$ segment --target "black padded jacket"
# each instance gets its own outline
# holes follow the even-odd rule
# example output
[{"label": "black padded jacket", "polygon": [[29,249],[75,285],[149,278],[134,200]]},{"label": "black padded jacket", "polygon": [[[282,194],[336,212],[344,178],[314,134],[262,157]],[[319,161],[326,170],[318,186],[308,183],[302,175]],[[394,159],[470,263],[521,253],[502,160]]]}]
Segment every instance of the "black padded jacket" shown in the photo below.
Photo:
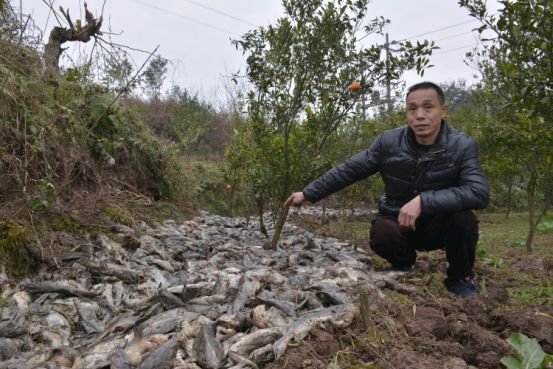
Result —
[{"label": "black padded jacket", "polygon": [[311,202],[315,202],[357,181],[379,172],[385,184],[385,193],[379,200],[379,214],[384,215],[398,215],[402,206],[415,197],[420,194],[422,210],[421,216],[467,209],[480,209],[487,206],[489,199],[489,189],[487,180],[479,161],[477,143],[467,135],[449,126],[446,122],[442,121],[440,132],[436,141],[425,154],[419,156],[414,149],[415,135],[408,125],[385,132],[379,135],[370,147],[331,169],[325,174],[305,187],[303,191],[305,198]]}]

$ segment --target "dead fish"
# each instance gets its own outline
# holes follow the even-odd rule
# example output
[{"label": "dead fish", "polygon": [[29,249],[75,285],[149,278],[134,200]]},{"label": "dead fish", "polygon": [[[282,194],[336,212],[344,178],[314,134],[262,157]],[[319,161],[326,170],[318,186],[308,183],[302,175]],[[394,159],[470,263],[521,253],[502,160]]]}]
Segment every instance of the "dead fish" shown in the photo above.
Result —
[{"label": "dead fish", "polygon": [[115,309],[119,308],[120,305],[125,294],[125,288],[123,285],[122,281],[117,281],[117,282],[113,284],[112,290],[113,294],[113,302]]},{"label": "dead fish", "polygon": [[178,297],[167,290],[163,288],[161,288],[158,292],[157,297],[166,310],[169,310],[185,306],[185,303]]},{"label": "dead fish", "polygon": [[14,338],[22,335],[27,333],[27,327],[24,323],[20,323],[15,320],[11,320],[9,321],[0,323],[0,337],[9,338]]},{"label": "dead fish", "polygon": [[69,346],[70,344],[69,339],[71,335],[71,325],[67,319],[61,314],[54,311],[51,311],[46,318],[47,328],[42,330],[41,333],[42,338],[44,341],[49,343],[50,347],[54,348],[62,346]]},{"label": "dead fish", "polygon": [[111,228],[112,232],[117,233],[129,235],[133,235],[137,232],[135,230],[129,227],[122,224],[112,224]]},{"label": "dead fish", "polygon": [[244,278],[239,291],[235,297],[232,305],[231,312],[233,313],[237,313],[243,309],[245,304],[247,300],[256,295],[257,291],[262,287],[262,283],[257,279]]},{"label": "dead fish", "polygon": [[311,331],[313,327],[320,323],[332,320],[339,322],[341,327],[344,323],[344,319],[352,319],[358,312],[357,307],[353,304],[343,304],[309,312],[290,324],[284,329],[282,337],[273,344],[273,348],[275,355],[275,359],[278,360],[285,351],[291,339],[301,340]]},{"label": "dead fish", "polygon": [[[182,300],[185,301],[202,296],[211,295],[215,282],[201,282],[197,283],[184,285],[180,295]],[[174,293],[179,293],[170,291]]]},{"label": "dead fish", "polygon": [[159,347],[164,344],[169,340],[168,336],[162,335],[157,335],[151,336],[145,339],[141,337],[138,331],[134,331],[136,340],[132,346],[125,351],[125,355],[130,363],[134,366],[138,366],[142,364],[147,357]]},{"label": "dead fish", "polygon": [[98,235],[96,238],[96,243],[103,249],[107,251],[112,251],[113,249],[112,243],[111,242],[107,236],[103,234],[98,234]]},{"label": "dead fish", "polygon": [[216,327],[216,332],[215,337],[217,341],[222,342],[226,340],[235,335],[236,335],[237,331],[231,328],[228,328],[218,325]]},{"label": "dead fish", "polygon": [[197,318],[191,321],[182,321],[180,325],[180,332],[179,330],[180,335],[189,338],[189,341],[193,341],[192,337],[193,338],[197,336],[201,329],[203,325],[208,324],[212,324],[213,322],[212,320],[203,315],[199,315]]},{"label": "dead fish", "polygon": [[327,304],[334,305],[346,304],[351,302],[349,296],[344,292],[340,288],[333,284],[328,282],[320,282],[310,288],[317,291],[316,295],[325,305],[325,301]]},{"label": "dead fish", "polygon": [[[153,305],[149,304],[145,305],[146,308],[147,306],[147,310],[142,313],[141,314],[140,318],[136,321],[136,324],[141,324],[145,321],[151,318],[160,314],[164,312],[163,306],[159,303],[154,303]],[[140,308],[136,309],[134,310],[138,312],[139,312]]]},{"label": "dead fish", "polygon": [[219,367],[224,357],[220,344],[215,338],[215,324],[203,324],[195,339],[193,348],[197,356],[197,362],[203,367],[210,369],[214,369]]},{"label": "dead fish", "polygon": [[53,364],[57,367],[68,368],[73,368],[76,362],[80,356],[79,352],[75,349],[71,347],[60,347],[52,350],[49,358],[46,362]]},{"label": "dead fish", "polygon": [[273,345],[274,344],[270,343],[253,351],[250,355],[250,357],[254,362],[259,363],[266,363],[274,361],[275,357],[273,349]]},{"label": "dead fish", "polygon": [[149,305],[149,304],[152,299],[152,297],[144,297],[133,299],[127,297],[123,297],[122,301],[125,306],[133,310],[139,310],[144,307]]},{"label": "dead fish", "polygon": [[242,332],[251,327],[251,323],[247,321],[245,314],[239,313],[233,314],[224,314],[218,317],[216,321],[217,325],[232,329],[239,332]]},{"label": "dead fish", "polygon": [[174,268],[169,261],[157,259],[153,259],[152,261],[151,259],[151,263],[169,272],[174,272],[175,270]]},{"label": "dead fish", "polygon": [[68,280],[64,280],[60,281],[43,281],[45,282],[28,283],[22,288],[32,294],[54,293],[58,293],[67,296],[75,296],[79,297],[94,298],[99,294],[96,292],[87,290],[76,282]]},{"label": "dead fish", "polygon": [[90,265],[89,268],[90,273],[97,278],[103,278],[107,276],[114,277],[126,283],[131,284],[138,284],[141,278],[141,274],[138,272],[124,267],[109,263],[106,263],[101,265]]},{"label": "dead fish", "polygon": [[256,327],[261,328],[266,328],[287,326],[289,324],[289,320],[286,317],[281,310],[274,307],[266,308],[265,305],[258,305],[250,313],[251,317],[250,318],[252,322]]},{"label": "dead fish", "polygon": [[209,296],[204,296],[192,299],[187,302],[190,304],[198,304],[207,305],[216,304],[220,304],[225,302],[227,298],[225,295],[213,295]]},{"label": "dead fish", "polygon": [[365,281],[371,280],[370,274],[360,268],[346,267],[333,267],[332,270],[332,276],[342,277],[347,279],[352,282]]},{"label": "dead fish", "polygon": [[109,367],[111,361],[111,357],[114,351],[122,347],[126,344],[127,340],[124,336],[120,336],[115,338],[111,337],[103,342],[93,344],[91,349],[89,348],[82,356],[78,368],[87,369],[95,369]]},{"label": "dead fish", "polygon": [[306,273],[298,273],[288,277],[287,284],[290,288],[295,289],[302,288],[307,285],[308,285],[309,281],[309,275]]},{"label": "dead fish", "polygon": [[312,292],[306,291],[285,289],[277,292],[276,297],[278,299],[291,302],[291,303],[296,305],[296,311],[299,311],[301,309],[306,308],[309,310],[313,310],[318,309],[324,307],[322,303],[314,296]]},{"label": "dead fish", "polygon": [[113,296],[113,285],[110,283],[106,283],[102,291],[102,295],[106,301],[107,305],[113,310],[115,310],[115,302]]},{"label": "dead fish", "polygon": [[229,358],[233,360],[235,363],[249,366],[254,369],[259,369],[259,368],[256,363],[241,355],[235,352],[231,351],[229,351]]},{"label": "dead fish", "polygon": [[22,340],[11,339],[5,338],[0,338],[0,362],[4,362],[18,354],[20,349],[24,345]]},{"label": "dead fish", "polygon": [[[182,324],[182,322],[190,322],[197,319],[200,314],[189,311],[184,308],[177,308],[162,312],[158,312],[154,314],[150,314],[145,320],[143,316],[140,320],[140,324],[139,329],[143,332],[143,336],[147,337],[146,332],[149,330],[154,331],[159,330],[163,330],[166,325],[166,321],[173,321],[175,326]],[[164,333],[162,332],[156,332],[159,333]]]},{"label": "dead fish", "polygon": [[262,281],[266,283],[275,284],[280,284],[285,283],[287,279],[279,273],[267,268],[262,268],[264,269],[252,270],[246,272],[246,278],[254,278]]},{"label": "dead fish", "polygon": [[175,328],[177,323],[175,319],[167,319],[163,320],[158,320],[153,324],[144,324],[145,326],[143,330],[143,336],[146,337],[157,334],[166,334],[172,332]]},{"label": "dead fish", "polygon": [[178,341],[175,337],[171,339],[162,345],[148,356],[144,362],[137,369],[169,369],[173,367],[172,362],[176,352]]},{"label": "dead fish", "polygon": [[87,334],[100,332],[103,331],[103,326],[97,319],[98,313],[100,309],[99,305],[93,302],[80,301],[76,303],[79,317],[79,323],[83,328]]},{"label": "dead fish", "polygon": [[282,327],[271,327],[273,328],[260,329],[251,333],[245,335],[240,338],[236,343],[232,344],[229,348],[229,352],[233,351],[241,355],[247,356],[254,350],[258,348],[274,341],[282,334]]},{"label": "dead fish", "polygon": [[128,312],[124,314],[113,318],[111,322],[107,325],[103,332],[98,336],[97,342],[99,342],[110,335],[114,334],[114,333],[118,334],[122,334],[128,331],[134,327],[139,318],[139,317],[135,316],[133,312]]},{"label": "dead fish", "polygon": [[129,360],[124,350],[120,348],[117,348],[113,353],[111,358],[110,367],[112,369],[133,369],[134,367]]},{"label": "dead fish", "polygon": [[327,252],[326,251],[325,256],[334,261],[337,262],[345,261],[350,260],[354,260],[354,258],[346,254],[337,252]]},{"label": "dead fish", "polygon": [[288,316],[292,317],[297,315],[296,308],[292,303],[285,301],[272,298],[266,294],[261,294],[261,293],[257,295],[257,299],[262,302],[269,306],[273,306],[279,309]]}]

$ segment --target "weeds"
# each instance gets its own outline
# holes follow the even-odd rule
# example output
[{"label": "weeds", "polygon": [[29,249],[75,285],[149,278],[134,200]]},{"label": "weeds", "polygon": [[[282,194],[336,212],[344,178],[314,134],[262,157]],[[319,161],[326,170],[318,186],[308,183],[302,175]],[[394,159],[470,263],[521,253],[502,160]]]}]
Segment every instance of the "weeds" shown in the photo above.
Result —
[{"label": "weeds", "polygon": [[14,222],[0,222],[0,264],[5,265],[8,270],[9,271],[16,275],[23,275],[32,270],[34,266],[25,246],[30,241],[26,229],[22,226]]},{"label": "weeds", "polygon": [[513,288],[509,289],[509,296],[515,301],[519,304],[523,306],[534,305],[544,305],[553,308],[553,286],[531,286],[525,287]]}]

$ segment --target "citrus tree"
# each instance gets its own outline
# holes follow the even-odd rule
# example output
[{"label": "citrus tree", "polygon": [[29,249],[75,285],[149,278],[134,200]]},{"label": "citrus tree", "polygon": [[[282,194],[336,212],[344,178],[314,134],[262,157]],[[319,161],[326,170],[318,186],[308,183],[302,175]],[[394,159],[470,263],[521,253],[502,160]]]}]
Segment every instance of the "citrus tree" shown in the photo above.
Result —
[{"label": "citrus tree", "polygon": [[471,15],[483,22],[478,31],[494,36],[485,40],[483,51],[473,53],[472,58],[477,62],[483,76],[484,92],[484,102],[488,111],[494,114],[495,126],[488,126],[488,144],[495,152],[499,167],[511,172],[514,167],[518,170],[527,195],[529,220],[529,229],[526,241],[527,250],[532,251],[532,242],[536,227],[553,203],[553,180],[551,174],[553,167],[553,53],[553,3],[549,0],[539,0],[499,1],[503,7],[497,16],[489,14],[484,0],[460,0],[459,4],[468,9]]},{"label": "citrus tree", "polygon": [[[288,209],[282,208],[282,204],[291,191],[298,189],[322,173],[324,158],[317,159],[334,131],[338,128],[343,119],[350,115],[357,100],[363,92],[371,92],[373,87],[387,79],[397,79],[405,69],[416,68],[420,71],[426,66],[433,46],[425,42],[414,45],[408,42],[398,45],[397,51],[386,60],[382,57],[383,45],[362,47],[358,39],[368,34],[380,33],[387,20],[378,18],[368,21],[367,7],[370,0],[283,0],[284,16],[273,25],[252,30],[232,43],[247,56],[246,78],[252,88],[248,94],[248,111],[247,128],[249,139],[240,141],[252,146],[256,156],[248,169],[268,176],[263,181],[276,223],[271,245],[275,248],[287,216]],[[353,92],[348,88],[353,80],[359,80],[363,88]]]}]

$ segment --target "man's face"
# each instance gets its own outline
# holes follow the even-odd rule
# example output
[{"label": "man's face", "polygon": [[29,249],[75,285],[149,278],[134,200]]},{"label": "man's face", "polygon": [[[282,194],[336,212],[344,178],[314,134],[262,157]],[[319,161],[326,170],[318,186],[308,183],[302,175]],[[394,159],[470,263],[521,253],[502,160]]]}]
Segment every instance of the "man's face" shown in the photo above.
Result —
[{"label": "man's face", "polygon": [[406,100],[406,111],[409,124],[415,135],[417,142],[427,145],[433,144],[436,140],[440,130],[442,117],[443,119],[447,113],[447,104],[442,105],[439,100],[437,93],[433,88],[416,90],[409,94]]}]

